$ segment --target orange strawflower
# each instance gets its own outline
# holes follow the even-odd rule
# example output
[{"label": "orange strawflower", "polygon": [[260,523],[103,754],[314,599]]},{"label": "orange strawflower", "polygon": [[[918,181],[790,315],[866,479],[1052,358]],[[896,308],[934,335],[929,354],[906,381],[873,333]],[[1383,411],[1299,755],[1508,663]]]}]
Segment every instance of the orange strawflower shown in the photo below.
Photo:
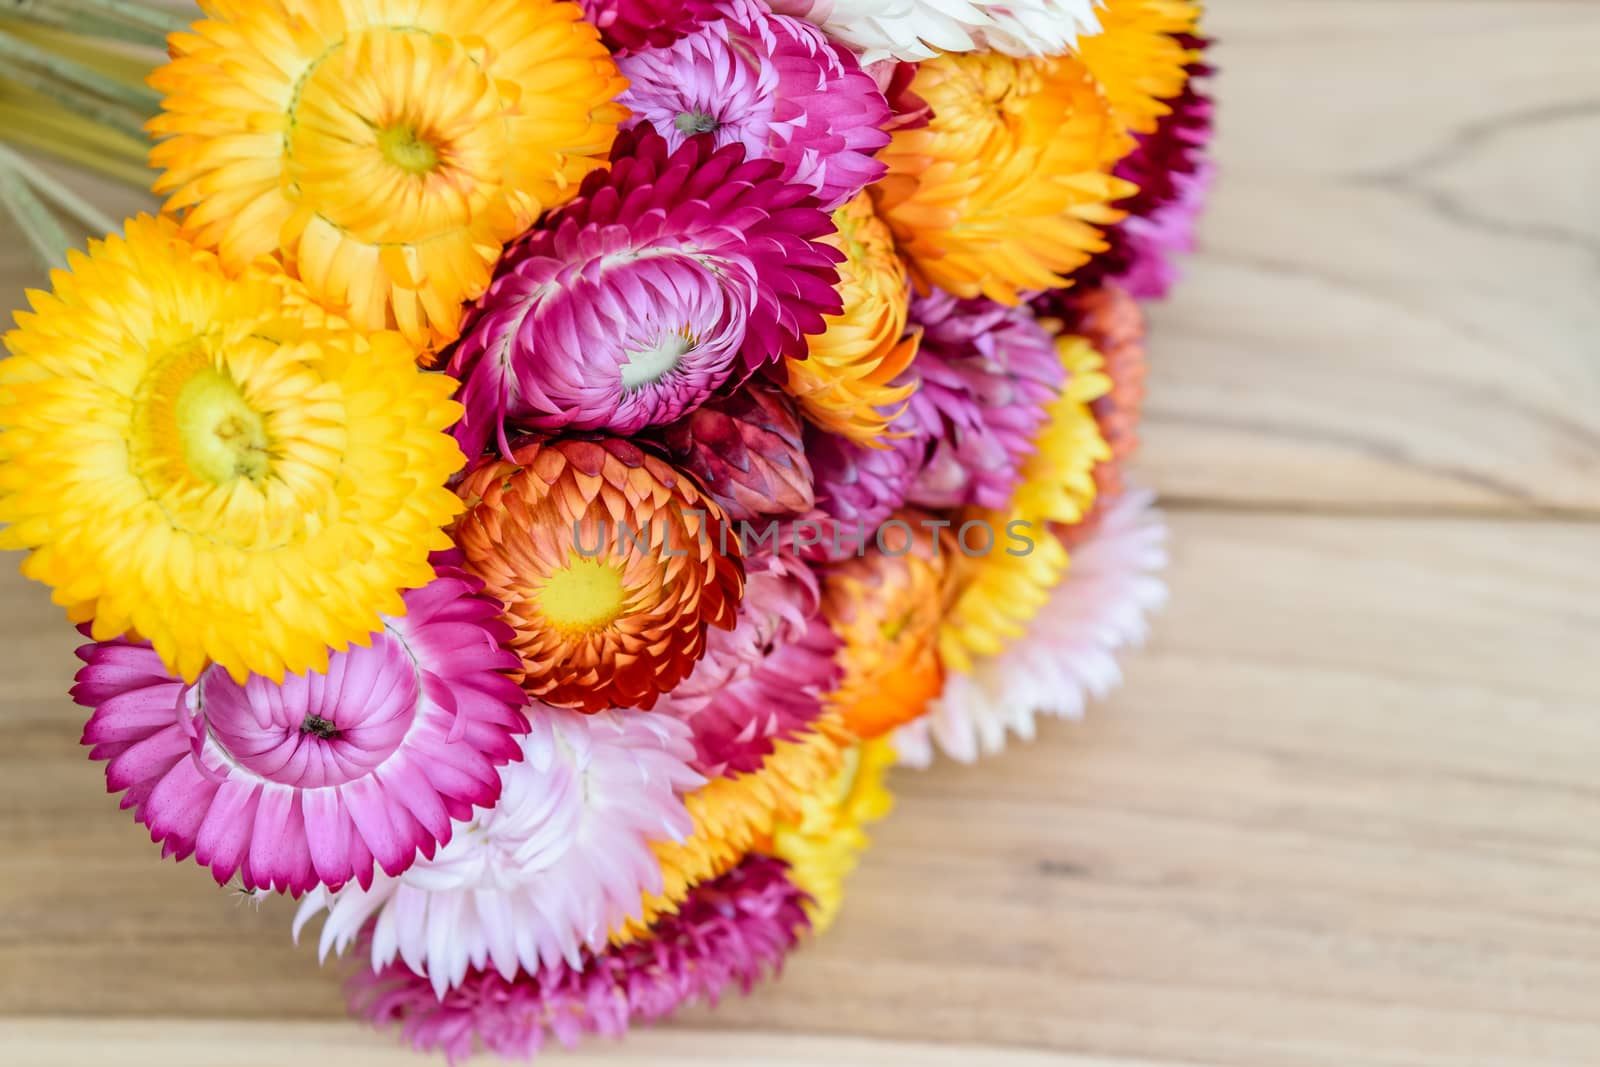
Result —
[{"label": "orange strawflower", "polygon": [[524,690],[547,703],[593,712],[609,707],[649,707],[688,676],[705,651],[707,626],[732,629],[745,581],[737,537],[728,530],[722,510],[670,464],[619,439],[531,442],[470,472],[457,491],[468,507],[454,527],[454,538],[466,556],[466,568],[485,580],[487,593],[505,603],[505,619],[516,632],[510,647],[522,658]]},{"label": "orange strawflower", "polygon": [[993,54],[944,55],[921,65],[911,90],[931,104],[935,116],[926,128],[898,131],[882,155],[890,172],[871,192],[909,262],[919,288],[937,286],[963,297],[985,296],[1010,306],[1020,302],[1020,292],[1066,285],[1068,274],[1106,246],[1098,227],[1113,224],[1124,216],[1111,204],[1135,191],[1134,186],[1111,175],[1109,170],[1133,145],[1085,65],[1070,57],[1019,59]]}]

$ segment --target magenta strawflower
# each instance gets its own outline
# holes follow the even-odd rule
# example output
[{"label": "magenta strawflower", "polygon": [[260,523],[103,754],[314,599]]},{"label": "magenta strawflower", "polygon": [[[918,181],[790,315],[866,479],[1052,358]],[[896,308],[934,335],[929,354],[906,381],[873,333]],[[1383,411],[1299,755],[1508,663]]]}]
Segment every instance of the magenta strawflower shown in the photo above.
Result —
[{"label": "magenta strawflower", "polygon": [[192,687],[167,672],[151,646],[122,639],[83,646],[74,699],[95,710],[82,735],[93,759],[105,761],[107,782],[168,855],[208,865],[220,885],[237,875],[245,888],[301,893],[317,885],[372,884],[375,865],[394,876],[452,839],[452,822],[495,803],[501,792],[499,767],[521,755],[516,737],[528,730],[519,687],[501,672],[518,666],[501,644],[510,634],[498,620],[500,605],[478,593],[481,584],[442,560],[434,583],[405,594],[406,616],[386,619],[369,646],[332,653],[326,673],[287,676],[281,686],[255,674],[239,685],[222,668],[210,667]]},{"label": "magenta strawflower", "polygon": [[460,398],[468,410],[455,434],[470,456],[496,435],[505,449],[508,426],[544,431],[609,430],[626,436],[682,417],[727,383],[738,383],[766,363],[806,354],[805,336],[825,329],[823,316],[841,311],[835,266],[842,254],[815,239],[833,232],[833,223],[804,186],[784,181],[777,162],[747,159],[739,144],[716,149],[707,137],[692,138],[673,150],[653,129],[641,128],[618,137],[610,169],[589,175],[578,198],[546,218],[508,250],[490,290],[470,313],[449,371],[465,382]]},{"label": "magenta strawflower", "polygon": [[578,0],[587,20],[600,29],[602,40],[613,53],[621,55],[646,47],[666,47],[704,22],[717,18],[717,0]]},{"label": "magenta strawflower", "polygon": [[443,1053],[453,1065],[480,1051],[504,1057],[529,1058],[541,1051],[549,1035],[570,1049],[587,1033],[622,1038],[632,1023],[660,1020],[687,1003],[701,998],[714,1005],[727,990],[736,986],[745,992],[768,971],[776,972],[808,923],[803,906],[806,896],[790,881],[784,862],[754,853],[726,875],[695,887],[676,913],[657,920],[649,937],[587,956],[581,967],[555,966],[508,980],[491,971],[473,971],[462,985],[438,997],[426,979],[397,963],[376,974],[363,970],[350,979],[351,1010],[381,1027],[395,1025],[418,1051]]},{"label": "magenta strawflower", "polygon": [[893,442],[917,473],[906,499],[914,505],[938,509],[972,506],[1004,509],[1017,482],[1022,461],[1035,450],[1032,443],[1065,379],[1054,341],[1026,306],[1008,308],[983,298],[963,300],[937,290],[912,302],[911,322],[924,330],[921,351],[901,380],[920,383],[902,417],[890,428],[904,435]]},{"label": "magenta strawflower", "polygon": [[789,555],[771,554],[746,559],[747,585],[735,630],[710,633],[707,652],[692,675],[658,703],[652,714],[672,716],[687,723],[693,732],[696,770],[709,777],[755,772],[774,750],[774,741],[796,739],[824,713],[826,696],[838,686],[843,673],[835,658],[842,643],[822,616],[819,582],[807,564]]},{"label": "magenta strawflower", "polygon": [[631,84],[618,100],[633,111],[635,123],[647,123],[676,147],[695,134],[709,134],[718,146],[742,144],[751,158],[772,158],[782,163],[786,179],[810,186],[826,210],[834,209],[883,176],[887,168],[872,157],[889,142],[890,105],[874,79],[862,70],[853,54],[830,43],[819,29],[801,20],[773,13],[755,0],[723,0],[720,18],[703,24],[666,47],[645,48],[618,60],[619,69]]}]

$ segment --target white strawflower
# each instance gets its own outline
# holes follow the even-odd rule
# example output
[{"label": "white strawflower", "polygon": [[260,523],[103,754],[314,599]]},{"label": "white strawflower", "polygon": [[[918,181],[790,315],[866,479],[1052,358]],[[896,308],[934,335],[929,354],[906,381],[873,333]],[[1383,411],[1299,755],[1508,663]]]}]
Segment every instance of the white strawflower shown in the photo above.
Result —
[{"label": "white strawflower", "polygon": [[376,971],[399,958],[416,973],[427,976],[439,996],[464,980],[469,970],[497,970],[505,979],[560,963],[581,967],[583,950],[602,950],[613,930],[642,915],[644,896],[662,891],[663,874],[650,842],[685,840],[694,827],[682,797],[705,781],[688,766],[695,753],[688,726],[670,717],[610,710],[592,716],[537,704],[527,710],[534,728],[523,741],[525,759],[502,768],[503,790],[496,806],[468,823],[457,823],[451,842],[430,859],[422,858],[398,877],[379,876],[368,891],[352,884],[333,894],[319,887],[304,898],[294,924],[295,937],[312,917],[327,909],[320,939],[321,955],[347,950],[373,915],[372,964]]},{"label": "white strawflower", "polygon": [[1099,33],[1100,26],[1094,10],[1098,0],[773,0],[774,10],[813,21],[835,39],[858,52],[864,65],[889,58],[919,62],[943,52],[996,51],[1015,56],[1063,55],[1074,48],[1079,37]]},{"label": "white strawflower", "polygon": [[1130,489],[1107,507],[1091,537],[1074,549],[1068,574],[1033,623],[1028,634],[999,654],[978,661],[972,674],[951,674],[926,716],[896,731],[893,744],[903,764],[927,766],[936,748],[964,763],[1003,751],[1009,732],[1026,741],[1034,737],[1037,714],[1081,718],[1089,698],[1102,698],[1123,680],[1115,653],[1145,640],[1148,615],[1165,603],[1168,590],[1157,574],[1167,564],[1167,528],[1150,492]]}]

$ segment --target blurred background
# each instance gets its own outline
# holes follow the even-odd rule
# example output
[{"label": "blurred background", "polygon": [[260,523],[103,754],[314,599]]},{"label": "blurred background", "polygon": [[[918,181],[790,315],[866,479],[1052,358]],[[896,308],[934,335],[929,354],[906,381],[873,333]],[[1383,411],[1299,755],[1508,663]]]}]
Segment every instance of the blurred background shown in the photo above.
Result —
[{"label": "blurred background", "polygon": [[[1600,565],[1600,4],[1590,0],[1214,0],[1221,182],[1185,284],[1155,315],[1143,480],[1161,492],[1174,524],[1173,600],[1120,692],[1081,724],[1047,723],[1038,742],[986,765],[897,772],[898,811],[880,827],[836,930],[797,955],[780,983],[588,1058],[591,1062],[960,1063],[1271,1067],[1593,1064],[1600,1061]],[[76,635],[9,558],[0,584],[0,1049],[15,1064],[89,1063],[110,1048],[126,1063],[260,1063],[336,1049],[347,1064],[419,1062],[345,1021],[336,973],[288,941],[288,904],[254,908],[158,856],[77,746],[82,716],[67,700]],[[39,130],[60,116],[15,73],[28,65],[6,13],[31,0],[0,1],[0,198],[25,204],[26,230],[0,219],[0,296],[12,308],[44,277],[30,250],[56,226],[76,240],[156,202],[130,188],[141,152],[131,134],[85,139],[75,163],[33,153]],[[73,0],[36,0],[74,19]]]}]

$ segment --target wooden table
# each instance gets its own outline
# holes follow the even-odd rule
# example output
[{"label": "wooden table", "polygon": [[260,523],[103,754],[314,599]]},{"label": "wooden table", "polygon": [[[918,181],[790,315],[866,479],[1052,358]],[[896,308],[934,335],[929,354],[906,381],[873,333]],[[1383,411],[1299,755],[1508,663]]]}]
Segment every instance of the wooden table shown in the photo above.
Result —
[{"label": "wooden table", "polygon": [[[1600,298],[1600,4],[1590,0],[1216,0],[1224,178],[1190,282],[1158,316],[1145,479],[1164,492],[1175,528],[1174,601],[1121,693],[1080,726],[1056,724],[999,763],[896,775],[901,807],[880,830],[838,928],[795,958],[781,982],[620,1046],[592,1047],[584,1063],[1093,1064],[1105,1067],[1403,1067],[1600,1063]],[[346,1067],[420,1062],[344,1021],[335,977],[287,940],[288,905],[240,906],[193,867],[161,863],[76,744],[82,716],[65,700],[75,638],[38,588],[0,578],[0,1011],[0,1060],[20,1065],[340,1063]],[[12,304],[26,271],[7,241],[0,288]]]}]

